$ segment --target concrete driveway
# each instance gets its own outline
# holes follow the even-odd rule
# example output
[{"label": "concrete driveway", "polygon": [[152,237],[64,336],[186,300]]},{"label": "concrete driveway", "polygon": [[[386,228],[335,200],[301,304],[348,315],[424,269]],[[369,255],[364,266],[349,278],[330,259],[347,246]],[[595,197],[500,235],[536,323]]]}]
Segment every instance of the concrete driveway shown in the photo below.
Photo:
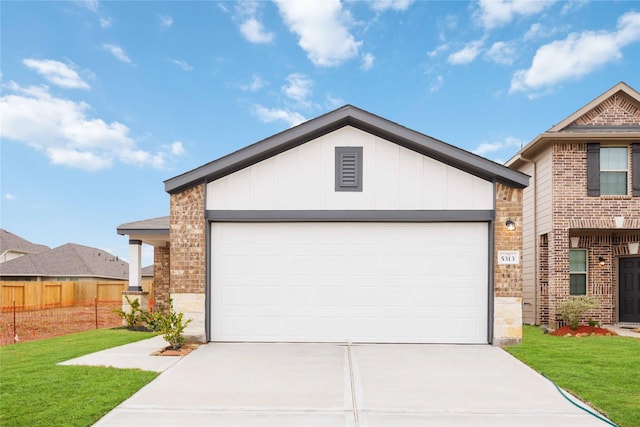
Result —
[{"label": "concrete driveway", "polygon": [[213,343],[202,346],[173,365],[153,381],[98,422],[97,426],[267,426],[519,426],[572,427],[607,426],[604,422],[578,409],[562,397],[551,383],[499,348],[480,345],[375,345]]}]

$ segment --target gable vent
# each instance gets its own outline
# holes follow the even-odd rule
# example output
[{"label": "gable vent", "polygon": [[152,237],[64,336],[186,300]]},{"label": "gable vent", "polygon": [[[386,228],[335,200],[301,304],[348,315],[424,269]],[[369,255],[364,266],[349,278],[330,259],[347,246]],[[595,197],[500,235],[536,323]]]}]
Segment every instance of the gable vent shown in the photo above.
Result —
[{"label": "gable vent", "polygon": [[335,158],[336,162],[335,167],[336,176],[335,185],[335,191],[362,191],[362,147],[335,147]]}]

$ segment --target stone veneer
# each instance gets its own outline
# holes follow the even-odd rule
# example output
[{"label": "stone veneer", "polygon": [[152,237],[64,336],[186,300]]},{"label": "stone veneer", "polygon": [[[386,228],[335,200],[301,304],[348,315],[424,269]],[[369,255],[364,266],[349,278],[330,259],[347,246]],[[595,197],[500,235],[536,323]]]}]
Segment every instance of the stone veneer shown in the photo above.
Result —
[{"label": "stone veneer", "polygon": [[153,295],[152,295],[154,307],[166,307],[168,304],[168,300],[170,293],[170,247],[168,243],[164,246],[154,246],[154,278]]},{"label": "stone veneer", "polygon": [[[523,271],[521,258],[519,265],[498,265],[498,251],[505,250],[513,251],[517,249],[522,257],[523,234],[522,217],[523,190],[509,187],[496,182],[496,207],[494,229],[495,234],[494,265],[494,304],[493,345],[507,345],[520,342],[522,338],[522,277]],[[516,229],[512,231],[507,230],[505,225],[507,220],[515,221]]]}]

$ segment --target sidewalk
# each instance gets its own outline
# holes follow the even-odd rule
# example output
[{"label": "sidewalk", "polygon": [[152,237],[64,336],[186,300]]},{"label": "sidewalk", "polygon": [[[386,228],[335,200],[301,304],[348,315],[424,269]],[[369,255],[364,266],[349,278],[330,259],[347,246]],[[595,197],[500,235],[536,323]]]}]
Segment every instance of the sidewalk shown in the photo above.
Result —
[{"label": "sidewalk", "polygon": [[131,368],[159,372],[163,372],[180,360],[180,356],[151,356],[152,353],[161,349],[168,345],[161,336],[157,336],[152,338],[104,350],[59,363],[59,365],[80,365],[113,367],[123,369]]}]

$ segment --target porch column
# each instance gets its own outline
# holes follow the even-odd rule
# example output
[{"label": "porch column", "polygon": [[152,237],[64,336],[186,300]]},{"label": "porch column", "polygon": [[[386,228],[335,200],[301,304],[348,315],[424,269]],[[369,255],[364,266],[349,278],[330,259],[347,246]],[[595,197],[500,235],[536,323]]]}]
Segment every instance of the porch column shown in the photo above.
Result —
[{"label": "porch column", "polygon": [[141,265],[141,253],[142,241],[130,239],[129,242],[129,284],[128,291],[142,291],[142,287],[141,284],[142,280]]}]

